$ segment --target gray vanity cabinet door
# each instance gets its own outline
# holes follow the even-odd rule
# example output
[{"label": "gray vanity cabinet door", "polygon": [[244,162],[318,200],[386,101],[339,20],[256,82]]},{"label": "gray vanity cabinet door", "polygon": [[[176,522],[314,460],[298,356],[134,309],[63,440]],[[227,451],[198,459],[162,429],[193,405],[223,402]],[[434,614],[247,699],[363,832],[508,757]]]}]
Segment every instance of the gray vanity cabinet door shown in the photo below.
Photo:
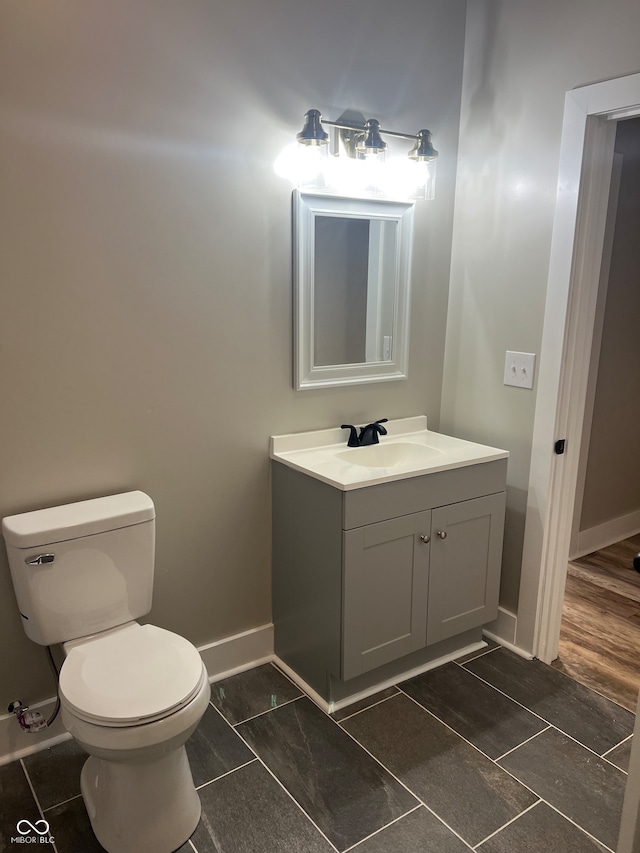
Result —
[{"label": "gray vanity cabinet door", "polygon": [[434,509],[432,513],[432,536],[428,599],[427,644],[434,643],[494,620],[497,616],[504,519],[505,493],[499,493]]},{"label": "gray vanity cabinet door", "polygon": [[428,585],[430,512],[426,511],[344,531],[343,663],[342,679],[347,680],[424,647],[426,641],[427,590]]}]

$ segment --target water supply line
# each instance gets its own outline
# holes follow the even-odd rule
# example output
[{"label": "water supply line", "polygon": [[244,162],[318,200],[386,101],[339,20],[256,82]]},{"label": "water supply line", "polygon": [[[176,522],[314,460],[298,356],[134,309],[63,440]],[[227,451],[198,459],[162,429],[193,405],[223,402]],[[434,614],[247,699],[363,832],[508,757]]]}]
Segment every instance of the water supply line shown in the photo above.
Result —
[{"label": "water supply line", "polygon": [[22,704],[21,700],[16,700],[10,703],[8,707],[8,712],[14,714],[21,728],[28,733],[35,733],[51,725],[57,717],[60,708],[59,685],[59,671],[56,665],[51,651],[51,647],[47,646],[48,659],[56,680],[56,703],[51,716],[46,720],[38,710],[30,710],[29,707]]}]

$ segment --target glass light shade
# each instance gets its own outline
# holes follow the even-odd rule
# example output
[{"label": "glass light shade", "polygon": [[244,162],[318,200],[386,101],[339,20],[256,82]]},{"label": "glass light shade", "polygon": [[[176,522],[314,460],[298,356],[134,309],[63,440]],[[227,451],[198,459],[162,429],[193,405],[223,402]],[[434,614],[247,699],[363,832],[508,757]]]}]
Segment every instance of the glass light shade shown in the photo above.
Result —
[{"label": "glass light shade", "polygon": [[326,186],[326,177],[328,154],[328,150],[326,145],[317,145],[298,145],[298,186],[303,187],[314,187],[321,188]]},{"label": "glass light shade", "polygon": [[412,164],[414,172],[414,190],[413,197],[418,200],[433,200],[435,196],[436,159],[429,161],[417,161]]},{"label": "glass light shade", "polygon": [[328,163],[327,146],[303,145],[292,143],[281,152],[274,164],[274,170],[276,174],[290,182],[294,187],[323,188],[327,187],[327,167]]}]

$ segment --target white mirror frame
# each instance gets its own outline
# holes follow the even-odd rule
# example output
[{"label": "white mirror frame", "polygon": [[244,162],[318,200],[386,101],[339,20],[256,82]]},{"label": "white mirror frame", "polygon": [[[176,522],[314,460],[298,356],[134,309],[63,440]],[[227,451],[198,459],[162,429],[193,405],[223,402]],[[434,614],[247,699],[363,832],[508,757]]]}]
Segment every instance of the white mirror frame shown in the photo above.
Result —
[{"label": "white mirror frame", "polygon": [[[294,201],[294,386],[298,390],[407,379],[408,369],[410,285],[413,228],[413,202],[381,199],[342,197],[296,190],[293,197]],[[314,367],[314,281],[315,259],[315,216],[333,216],[343,218],[398,222],[395,273],[395,308],[393,324],[393,337],[394,343],[392,360]]]}]

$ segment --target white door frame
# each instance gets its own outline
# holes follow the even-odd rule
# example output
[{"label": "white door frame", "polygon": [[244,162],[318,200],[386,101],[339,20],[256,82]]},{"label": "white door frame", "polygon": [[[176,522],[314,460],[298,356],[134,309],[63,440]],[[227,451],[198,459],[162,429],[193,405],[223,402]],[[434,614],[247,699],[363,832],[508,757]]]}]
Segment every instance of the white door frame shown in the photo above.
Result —
[{"label": "white door frame", "polygon": [[589,547],[593,543],[592,532],[588,531],[590,537],[580,536],[580,525],[583,507],[593,419],[595,409],[599,361],[601,353],[604,328],[604,321],[610,275],[622,170],[624,158],[622,154],[614,153],[613,159],[607,216],[603,247],[596,311],[594,321],[591,356],[585,404],[582,435],[580,443],[576,492],[571,533],[570,560],[584,555],[601,546]]},{"label": "white door frame", "polygon": [[[549,664],[557,655],[579,461],[579,457],[605,229],[617,120],[640,115],[640,73],[574,89],[566,94],[559,167],[558,190],[552,240],[533,437],[516,639],[516,645]],[[564,456],[553,453],[556,439],[567,439]]]}]

